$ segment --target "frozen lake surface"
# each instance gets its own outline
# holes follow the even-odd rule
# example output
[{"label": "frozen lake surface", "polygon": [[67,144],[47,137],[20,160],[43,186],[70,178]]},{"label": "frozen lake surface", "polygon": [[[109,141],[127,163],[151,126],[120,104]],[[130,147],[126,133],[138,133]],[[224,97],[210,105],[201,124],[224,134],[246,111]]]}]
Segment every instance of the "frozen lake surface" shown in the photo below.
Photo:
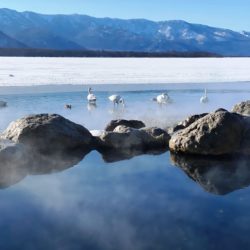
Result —
[{"label": "frozen lake surface", "polygon": [[29,58],[7,57],[1,57],[0,64],[0,86],[25,86],[36,85],[59,84],[128,84],[141,83],[145,84],[149,83],[153,84],[162,83],[200,83],[223,82],[235,82],[250,81],[250,73],[249,68],[250,62],[250,58]]}]

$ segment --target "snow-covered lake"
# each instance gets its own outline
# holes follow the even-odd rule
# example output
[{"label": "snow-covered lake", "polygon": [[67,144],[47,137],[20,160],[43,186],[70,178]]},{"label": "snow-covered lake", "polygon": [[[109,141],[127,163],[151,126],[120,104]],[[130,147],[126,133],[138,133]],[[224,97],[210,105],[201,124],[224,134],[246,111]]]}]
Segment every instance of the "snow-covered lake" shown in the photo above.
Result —
[{"label": "snow-covered lake", "polygon": [[138,84],[183,83],[200,83],[223,82],[241,82],[250,81],[250,58],[32,58],[0,57],[0,86],[24,86],[37,85],[60,84],[129,84],[137,83]]}]

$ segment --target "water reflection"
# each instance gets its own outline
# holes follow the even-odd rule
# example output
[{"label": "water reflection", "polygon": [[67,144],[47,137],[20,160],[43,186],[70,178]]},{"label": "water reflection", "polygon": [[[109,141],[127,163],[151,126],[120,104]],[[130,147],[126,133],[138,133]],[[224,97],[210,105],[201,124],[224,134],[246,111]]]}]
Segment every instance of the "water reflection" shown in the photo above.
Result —
[{"label": "water reflection", "polygon": [[230,157],[219,158],[203,157],[198,157],[183,155],[177,155],[171,153],[171,159],[174,164],[182,169],[187,175],[201,186],[208,192],[219,195],[225,195],[236,190],[244,188],[250,186],[250,158]]},{"label": "water reflection", "polygon": [[127,160],[134,158],[135,156],[144,155],[160,155],[168,151],[167,150],[167,149],[152,150],[148,151],[136,149],[129,149],[117,150],[111,149],[113,150],[99,150],[99,151],[101,154],[104,161],[108,163],[116,162],[120,161]]},{"label": "water reflection", "polygon": [[120,107],[115,107],[113,108],[108,110],[109,114],[111,115],[112,119],[121,119],[125,117],[127,112],[126,108]]},{"label": "water reflection", "polygon": [[87,106],[88,111],[90,112],[94,111],[97,107],[97,104],[95,103],[88,103]]},{"label": "water reflection", "polygon": [[87,153],[85,152],[75,152],[72,154],[66,154],[56,153],[52,155],[43,155],[33,152],[33,153],[22,151],[23,152],[18,152],[13,155],[0,154],[0,189],[6,188],[16,184],[22,180],[29,175],[36,175],[49,174],[59,172],[72,167],[81,161]]}]

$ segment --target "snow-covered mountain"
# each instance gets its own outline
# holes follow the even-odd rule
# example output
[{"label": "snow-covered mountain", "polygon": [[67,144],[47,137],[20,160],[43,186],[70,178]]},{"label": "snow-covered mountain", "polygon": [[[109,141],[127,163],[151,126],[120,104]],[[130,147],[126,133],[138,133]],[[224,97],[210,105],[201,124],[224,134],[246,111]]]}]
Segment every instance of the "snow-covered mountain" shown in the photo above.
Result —
[{"label": "snow-covered mountain", "polygon": [[250,32],[236,32],[231,30],[211,27],[204,25],[188,23],[184,21],[169,21],[157,22],[141,19],[124,20],[120,19],[102,18],[96,18],[84,15],[45,15],[32,12],[19,12],[8,9],[0,9],[0,30],[10,37],[19,41],[29,47],[36,48],[69,49],[82,49],[132,51],[160,52],[177,51],[183,52],[204,51],[225,55],[240,56],[250,56]]}]

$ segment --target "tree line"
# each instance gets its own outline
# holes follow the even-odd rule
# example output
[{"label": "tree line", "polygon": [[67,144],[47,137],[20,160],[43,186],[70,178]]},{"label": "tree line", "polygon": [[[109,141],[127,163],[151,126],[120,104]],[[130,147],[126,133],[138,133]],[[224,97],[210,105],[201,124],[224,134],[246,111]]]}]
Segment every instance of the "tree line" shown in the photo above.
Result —
[{"label": "tree line", "polygon": [[94,50],[62,50],[44,49],[22,48],[0,48],[0,56],[21,57],[115,57],[139,57],[137,58],[144,57],[156,57],[160,58],[175,57],[222,57],[219,55],[214,53],[198,51],[199,52],[179,52],[175,51],[169,52],[146,52],[124,51],[116,51]]}]

